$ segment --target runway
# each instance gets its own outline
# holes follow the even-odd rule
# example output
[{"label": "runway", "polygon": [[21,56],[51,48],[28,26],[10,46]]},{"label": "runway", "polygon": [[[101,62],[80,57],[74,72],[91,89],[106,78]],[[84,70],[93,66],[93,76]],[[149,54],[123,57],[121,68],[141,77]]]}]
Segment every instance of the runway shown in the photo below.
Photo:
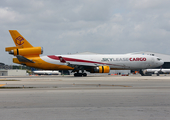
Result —
[{"label": "runway", "polygon": [[19,77],[0,77],[0,112],[1,120],[48,120],[99,120],[140,120],[169,120],[170,116],[170,76],[143,76],[145,77],[137,76],[110,76],[99,76],[78,77],[68,76],[41,76]]}]

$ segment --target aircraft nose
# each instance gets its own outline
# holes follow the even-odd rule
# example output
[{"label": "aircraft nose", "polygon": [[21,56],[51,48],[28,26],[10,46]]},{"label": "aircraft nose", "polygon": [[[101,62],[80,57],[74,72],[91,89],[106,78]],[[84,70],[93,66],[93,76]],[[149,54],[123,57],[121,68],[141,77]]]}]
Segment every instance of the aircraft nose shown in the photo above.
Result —
[{"label": "aircraft nose", "polygon": [[162,59],[160,62],[160,66],[164,64],[164,61]]},{"label": "aircraft nose", "polygon": [[158,66],[162,66],[164,63],[164,61],[160,58],[157,57],[156,59],[156,63]]}]

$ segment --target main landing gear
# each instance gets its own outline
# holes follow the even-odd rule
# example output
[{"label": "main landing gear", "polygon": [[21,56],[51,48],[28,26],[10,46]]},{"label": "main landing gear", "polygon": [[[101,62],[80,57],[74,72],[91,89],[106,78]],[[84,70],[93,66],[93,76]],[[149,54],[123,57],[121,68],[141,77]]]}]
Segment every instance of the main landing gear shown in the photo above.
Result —
[{"label": "main landing gear", "polygon": [[86,77],[87,75],[87,73],[76,73],[75,72],[74,77],[82,77],[82,76]]},{"label": "main landing gear", "polygon": [[[84,73],[84,68],[83,67],[76,70],[74,70],[71,72],[77,72],[75,73],[74,73],[74,77],[82,77],[82,76],[86,77],[87,75],[87,73]],[[81,73],[78,71],[81,70]]]}]

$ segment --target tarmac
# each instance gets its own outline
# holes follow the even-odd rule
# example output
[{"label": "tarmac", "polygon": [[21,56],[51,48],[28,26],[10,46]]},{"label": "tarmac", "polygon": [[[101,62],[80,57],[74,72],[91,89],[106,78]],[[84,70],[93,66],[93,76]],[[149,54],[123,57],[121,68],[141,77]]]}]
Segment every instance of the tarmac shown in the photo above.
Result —
[{"label": "tarmac", "polygon": [[7,77],[0,77],[0,119],[3,120],[58,120],[170,120],[170,75],[152,76],[142,76],[138,75],[126,76],[96,75],[91,75],[86,77],[60,76],[23,76],[19,77],[15,76]]}]

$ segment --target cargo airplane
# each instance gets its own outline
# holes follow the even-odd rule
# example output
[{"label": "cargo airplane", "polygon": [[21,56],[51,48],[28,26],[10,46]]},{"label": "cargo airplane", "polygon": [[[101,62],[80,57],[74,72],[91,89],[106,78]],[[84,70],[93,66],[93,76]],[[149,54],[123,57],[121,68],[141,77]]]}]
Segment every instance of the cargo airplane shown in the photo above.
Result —
[{"label": "cargo airplane", "polygon": [[32,72],[35,74],[38,75],[58,75],[62,74],[58,71],[44,70],[37,70]]},{"label": "cargo airplane", "polygon": [[152,75],[152,73],[157,74],[159,77],[159,74],[163,74],[161,73],[165,74],[169,74],[170,73],[170,69],[164,69],[160,68],[162,69],[147,69],[143,70],[144,75]]},{"label": "cargo airplane", "polygon": [[87,54],[89,55],[82,54],[62,55],[53,55],[41,56],[39,55],[43,53],[43,49],[40,47],[34,47],[16,30],[9,30],[10,33],[16,46],[14,47],[8,47],[7,46],[6,51],[15,56],[16,56],[13,60],[14,63],[20,64],[36,68],[47,70],[72,70],[73,73],[74,71],[74,76],[87,76],[87,73],[84,72],[87,71],[91,73],[109,73],[111,69],[112,70],[126,70],[141,69],[145,69],[157,67],[161,66],[164,62],[159,58],[155,56],[146,55],[138,54]]}]

